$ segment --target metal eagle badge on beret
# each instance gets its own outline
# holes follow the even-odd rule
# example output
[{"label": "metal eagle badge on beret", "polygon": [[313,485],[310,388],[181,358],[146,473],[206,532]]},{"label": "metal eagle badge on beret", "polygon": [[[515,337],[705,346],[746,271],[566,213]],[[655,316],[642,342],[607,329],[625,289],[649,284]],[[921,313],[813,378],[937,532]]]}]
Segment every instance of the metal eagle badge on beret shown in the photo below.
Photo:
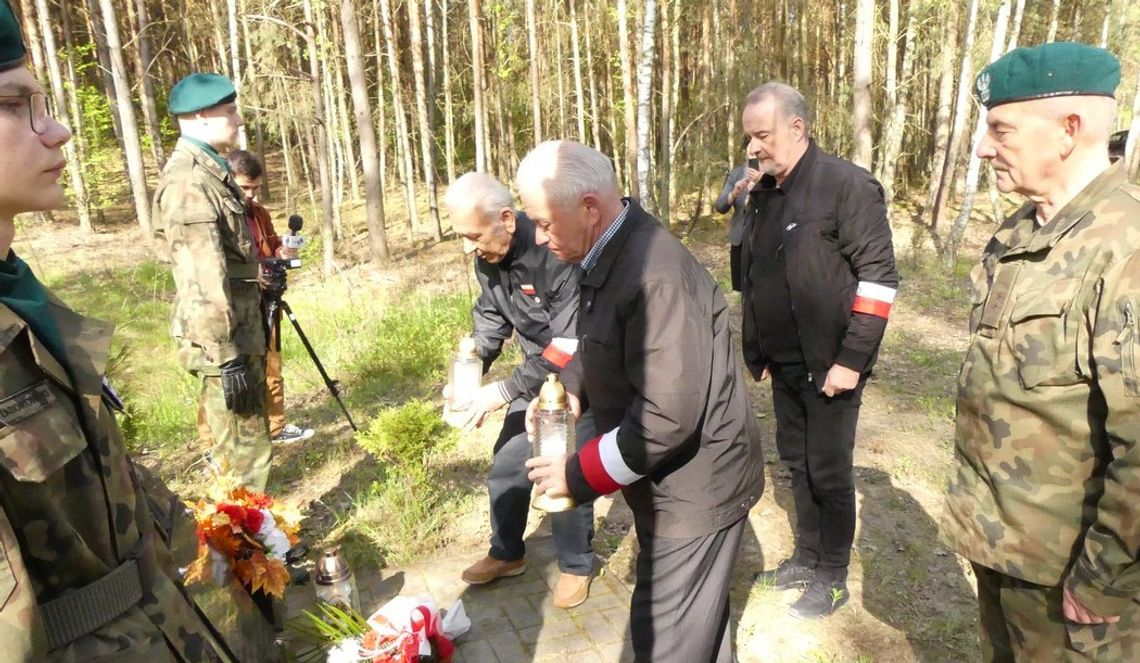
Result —
[{"label": "metal eagle badge on beret", "polygon": [[989,71],[984,71],[976,78],[975,85],[975,92],[981,104],[986,105],[989,101],[991,93],[991,81]]}]

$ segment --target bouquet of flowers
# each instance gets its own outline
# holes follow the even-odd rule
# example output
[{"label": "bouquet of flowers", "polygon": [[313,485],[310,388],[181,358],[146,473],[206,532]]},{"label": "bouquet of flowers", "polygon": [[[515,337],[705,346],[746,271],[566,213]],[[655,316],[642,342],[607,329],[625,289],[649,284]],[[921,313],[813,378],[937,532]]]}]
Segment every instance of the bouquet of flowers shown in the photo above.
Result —
[{"label": "bouquet of flowers", "polygon": [[260,592],[281,599],[291,578],[285,566],[286,553],[297,541],[300,516],[295,510],[278,502],[268,495],[239,486],[221,485],[212,488],[209,499],[198,501],[192,508],[196,520],[199,544],[198,555],[187,571],[186,582],[202,582],[212,577],[218,585],[223,583],[225,572],[230,571],[252,592]]}]

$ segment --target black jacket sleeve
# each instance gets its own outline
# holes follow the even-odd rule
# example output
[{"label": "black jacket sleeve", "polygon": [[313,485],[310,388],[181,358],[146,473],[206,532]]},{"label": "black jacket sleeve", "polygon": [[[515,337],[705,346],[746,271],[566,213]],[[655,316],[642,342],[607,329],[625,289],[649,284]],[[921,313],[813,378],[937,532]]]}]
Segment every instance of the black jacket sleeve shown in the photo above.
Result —
[{"label": "black jacket sleeve", "polygon": [[[768,358],[762,352],[757,324],[755,316],[756,312],[752,301],[750,284],[746,273],[751,263],[751,238],[748,233],[755,225],[755,220],[751,218],[746,218],[745,227],[745,234],[741,246],[742,290],[741,297],[742,319],[742,350],[745,367],[754,379],[759,380],[763,370],[769,362]],[[751,215],[756,214],[754,207],[745,213]]]},{"label": "black jacket sleeve", "polygon": [[859,283],[859,296],[856,301],[877,297],[874,301],[886,308],[876,313],[860,312],[858,304],[852,315],[836,358],[835,363],[863,373],[871,368],[870,363],[878,348],[885,331],[890,304],[885,298],[892,300],[899,283],[893,252],[892,235],[881,185],[864,171],[860,171],[848,184],[839,201],[838,236],[840,254],[849,264]]},{"label": "black jacket sleeve", "polygon": [[503,343],[513,334],[513,326],[499,311],[495,303],[491,290],[489,277],[479,268],[476,262],[476,275],[481,288],[481,293],[473,308],[473,336],[478,353],[484,364],[484,374],[501,352]]},{"label": "black jacket sleeve", "polygon": [[504,395],[510,400],[521,397],[530,399],[536,396],[547,374],[561,372],[577,349],[577,320],[579,289],[578,266],[561,262],[548,254],[542,268],[545,272],[545,300],[547,304],[551,341],[542,353],[526,358],[503,384]]},{"label": "black jacket sleeve", "polygon": [[[702,425],[711,370],[710,358],[713,354],[713,334],[707,311],[690,289],[675,281],[654,281],[644,285],[624,329],[624,366],[635,396],[616,431],[598,431],[602,436],[568,459],[566,473],[571,494],[578,502],[585,502],[629,484],[649,474],[683,450]],[[596,460],[598,447],[617,448],[600,483]],[[593,486],[586,475],[594,476]],[[594,471],[584,465],[593,465]]]}]

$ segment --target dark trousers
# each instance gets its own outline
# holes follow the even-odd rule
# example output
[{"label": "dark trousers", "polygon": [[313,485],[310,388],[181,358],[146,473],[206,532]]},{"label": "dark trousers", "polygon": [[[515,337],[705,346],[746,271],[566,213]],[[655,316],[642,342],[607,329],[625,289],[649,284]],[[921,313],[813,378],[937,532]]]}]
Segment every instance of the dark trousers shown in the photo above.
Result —
[{"label": "dark trousers", "polygon": [[[488,483],[492,534],[489,555],[498,560],[511,561],[524,558],[525,546],[523,539],[532,495],[532,483],[527,477],[526,461],[532,456],[530,443],[525,430],[525,413],[529,401],[517,399],[511,403],[494,449],[494,459]],[[592,573],[594,561],[592,545],[593,530],[593,503],[587,503],[565,512],[550,514],[555,547],[558,553],[560,570],[565,573],[584,576]],[[579,447],[594,436],[591,416],[588,411],[576,425],[577,443]]]},{"label": "dark trousers", "polygon": [[638,530],[637,534],[640,547],[637,560],[635,589],[632,594],[630,624],[635,661],[642,663],[734,663],[729,625],[729,589],[747,519],[743,517],[735,524],[703,537],[676,539],[656,537]]},{"label": "dark trousers", "polygon": [[732,289],[737,292],[741,292],[741,264],[742,246],[739,244],[730,245],[730,276]]},{"label": "dark trousers", "polygon": [[818,568],[841,579],[845,578],[856,525],[856,503],[852,472],[855,435],[862,393],[866,380],[862,378],[855,389],[830,398],[819,392],[804,364],[771,364],[773,400],[777,429],[777,447],[781,460],[790,472],[796,515],[796,558],[800,563]]}]

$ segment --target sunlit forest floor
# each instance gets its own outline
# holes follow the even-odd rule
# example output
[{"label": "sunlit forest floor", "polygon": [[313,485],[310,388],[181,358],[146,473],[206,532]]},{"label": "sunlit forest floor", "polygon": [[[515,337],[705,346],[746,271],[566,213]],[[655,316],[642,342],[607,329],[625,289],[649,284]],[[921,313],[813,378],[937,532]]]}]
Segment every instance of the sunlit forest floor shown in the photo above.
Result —
[{"label": "sunlit forest floor", "polygon": [[[306,509],[305,536],[312,545],[341,542],[358,576],[377,573],[393,566],[484,552],[489,529],[484,481],[501,416],[469,436],[455,436],[406,403],[440,406],[447,358],[470,321],[469,308],[477,287],[455,239],[434,245],[423,232],[409,239],[398,218],[400,196],[388,196],[391,263],[379,269],[364,262],[367,243],[360,206],[347,208],[338,253],[343,259],[333,275],[321,275],[316,223],[310,224],[303,268],[291,272],[287,298],[329,373],[346,386],[346,405],[365,434],[355,438],[293,330],[283,330],[288,420],[319,431],[311,440],[276,448],[269,491]],[[975,217],[958,267],[947,275],[906,213],[893,215],[897,257],[903,280],[873,379],[865,392],[855,456],[859,517],[850,581],[853,600],[829,621],[798,623],[785,614],[794,596],[751,586],[753,572],[774,566],[791,552],[792,506],[787,477],[776,456],[769,385],[751,384],[752,401],[763,428],[769,481],[765,496],[752,512],[733,594],[738,651],[741,661],[965,661],[978,659],[973,581],[967,566],[938,541],[943,489],[951,468],[955,378],[966,336],[965,272],[993,228],[992,220]],[[155,262],[132,223],[111,223],[90,237],[60,219],[53,225],[22,221],[14,248],[62,299],[87,314],[117,323],[110,375],[129,406],[122,423],[132,450],[186,498],[198,497],[208,483],[195,433],[196,385],[177,365],[168,332],[173,286],[167,267]],[[595,547],[609,572],[630,584],[635,543],[628,511],[619,499],[600,508]],[[728,255],[721,218],[701,216],[691,224],[692,201],[683,201],[673,227],[727,291]],[[425,435],[431,448],[409,466],[398,457],[369,455],[357,441],[385,435]],[[518,353],[508,353],[491,376],[506,374]],[[549,525],[537,521],[531,530],[544,534]],[[279,219],[291,211],[270,204]],[[739,310],[739,295],[729,294],[729,302]]]}]

